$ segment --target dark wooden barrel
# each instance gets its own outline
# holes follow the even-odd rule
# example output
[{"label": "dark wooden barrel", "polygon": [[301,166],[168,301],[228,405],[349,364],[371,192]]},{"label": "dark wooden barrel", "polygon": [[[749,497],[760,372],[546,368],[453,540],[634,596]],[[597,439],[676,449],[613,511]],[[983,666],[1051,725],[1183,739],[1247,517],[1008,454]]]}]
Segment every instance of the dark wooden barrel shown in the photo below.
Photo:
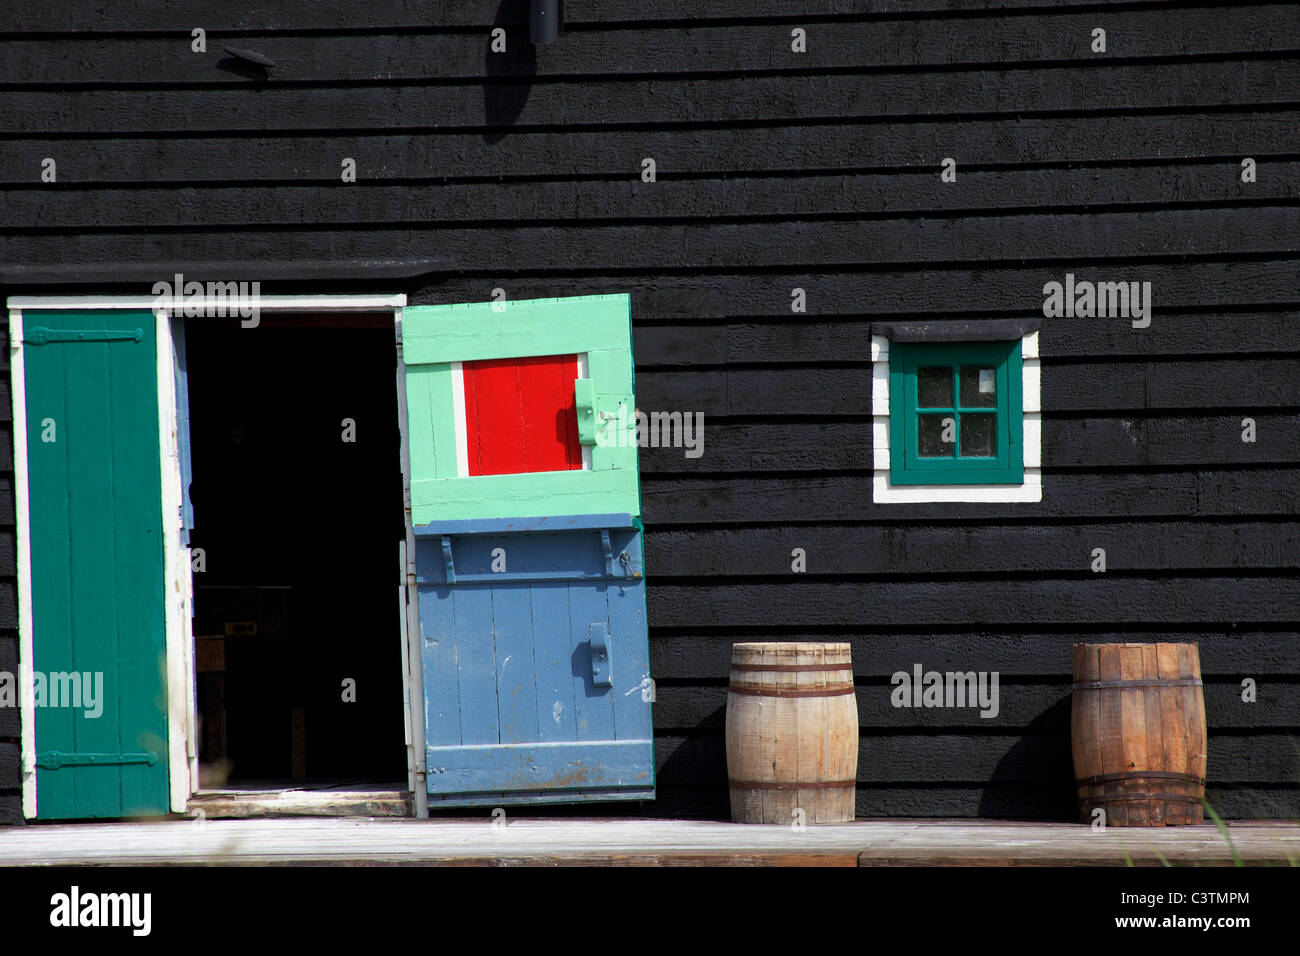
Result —
[{"label": "dark wooden barrel", "polygon": [[1108,826],[1158,826],[1203,823],[1207,740],[1203,689],[1197,644],[1192,643],[1122,644],[1076,644],[1073,648],[1072,741],[1080,820],[1092,824],[1094,809],[1103,808]]},{"label": "dark wooden barrel", "polygon": [[726,723],[726,744],[732,815],[735,822],[789,825],[800,819],[809,824],[848,822],[854,820],[858,745],[858,717],[849,645],[845,643],[788,643],[739,643],[733,645]]}]

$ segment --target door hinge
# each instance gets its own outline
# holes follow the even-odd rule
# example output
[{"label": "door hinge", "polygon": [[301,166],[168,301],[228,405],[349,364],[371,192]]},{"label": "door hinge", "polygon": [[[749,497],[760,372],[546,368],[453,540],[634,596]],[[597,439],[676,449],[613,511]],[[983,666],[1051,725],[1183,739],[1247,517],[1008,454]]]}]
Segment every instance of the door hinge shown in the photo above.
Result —
[{"label": "door hinge", "polygon": [[37,767],[44,769],[59,769],[66,766],[145,764],[154,765],[158,759],[154,752],[142,753],[72,753],[57,751],[49,751],[37,754]]},{"label": "door hinge", "polygon": [[28,344],[42,345],[54,342],[91,342],[131,340],[139,343],[143,337],[143,330],[138,328],[133,330],[86,330],[52,329],[41,326],[24,330],[23,341]]}]

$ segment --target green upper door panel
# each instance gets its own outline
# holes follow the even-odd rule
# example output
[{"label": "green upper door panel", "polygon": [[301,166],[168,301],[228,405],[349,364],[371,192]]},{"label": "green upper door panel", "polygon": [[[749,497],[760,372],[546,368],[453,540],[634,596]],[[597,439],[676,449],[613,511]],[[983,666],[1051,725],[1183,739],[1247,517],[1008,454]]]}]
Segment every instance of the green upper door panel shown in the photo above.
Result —
[{"label": "green upper door panel", "polygon": [[[623,294],[405,308],[402,320],[403,355],[406,368],[413,524],[422,525],[435,521],[574,514],[640,514],[629,296]],[[570,354],[585,356],[589,384],[581,389],[600,417],[598,441],[591,445],[590,468],[519,475],[460,476],[457,463],[457,408],[454,395],[454,364],[479,360]]]},{"label": "green upper door panel", "polygon": [[24,360],[34,661],[36,677],[37,816],[42,819],[110,817],[165,813],[169,810],[165,665],[164,566],[154,315],[147,311],[58,311],[23,312]]}]

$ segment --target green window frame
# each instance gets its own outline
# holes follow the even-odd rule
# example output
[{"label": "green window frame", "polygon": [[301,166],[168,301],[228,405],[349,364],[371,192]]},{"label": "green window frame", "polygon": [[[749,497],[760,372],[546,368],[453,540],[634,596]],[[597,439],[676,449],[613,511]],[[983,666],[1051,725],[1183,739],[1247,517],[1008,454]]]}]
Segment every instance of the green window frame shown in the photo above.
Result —
[{"label": "green window frame", "polygon": [[[890,482],[897,485],[976,484],[1023,484],[1023,423],[1021,342],[1008,342],[891,343],[889,354],[890,438]],[[991,382],[994,393],[989,397],[987,387]]]}]

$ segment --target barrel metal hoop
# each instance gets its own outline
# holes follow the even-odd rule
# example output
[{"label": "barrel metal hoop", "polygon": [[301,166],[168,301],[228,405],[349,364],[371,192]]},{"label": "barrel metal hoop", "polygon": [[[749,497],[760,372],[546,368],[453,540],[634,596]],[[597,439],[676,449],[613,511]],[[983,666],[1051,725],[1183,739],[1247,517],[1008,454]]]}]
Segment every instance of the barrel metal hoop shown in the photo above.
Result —
[{"label": "barrel metal hoop", "polygon": [[795,665],[771,664],[747,664],[733,663],[730,669],[734,671],[782,672],[809,672],[843,670],[852,671],[852,663],[832,664]]},{"label": "barrel metal hoop", "polygon": [[809,698],[842,696],[855,693],[855,687],[850,685],[842,688],[812,689],[795,689],[749,685],[730,684],[728,688],[730,693],[755,696],[781,698]]},{"label": "barrel metal hoop", "polygon": [[1153,686],[1158,687],[1185,686],[1203,686],[1202,680],[1189,678],[1169,679],[1150,678],[1146,679],[1124,680],[1089,681],[1076,682],[1072,684],[1072,690],[1078,690]]},{"label": "barrel metal hoop", "polygon": [[856,780],[801,782],[785,782],[751,781],[729,779],[729,785],[734,788],[743,789],[776,790],[811,789],[844,789],[856,787]]},{"label": "barrel metal hoop", "polygon": [[1129,771],[1107,774],[1096,775],[1076,780],[1079,786],[1088,785],[1139,778],[1153,778],[1175,780],[1189,782],[1201,787],[1205,786],[1205,779],[1194,775],[1170,771]]},{"label": "barrel metal hoop", "polygon": [[1080,808],[1104,804],[1130,803],[1157,800],[1190,804],[1199,806],[1202,801],[1198,798],[1185,795],[1150,792],[1135,792],[1131,794],[1081,798],[1076,801]]}]

